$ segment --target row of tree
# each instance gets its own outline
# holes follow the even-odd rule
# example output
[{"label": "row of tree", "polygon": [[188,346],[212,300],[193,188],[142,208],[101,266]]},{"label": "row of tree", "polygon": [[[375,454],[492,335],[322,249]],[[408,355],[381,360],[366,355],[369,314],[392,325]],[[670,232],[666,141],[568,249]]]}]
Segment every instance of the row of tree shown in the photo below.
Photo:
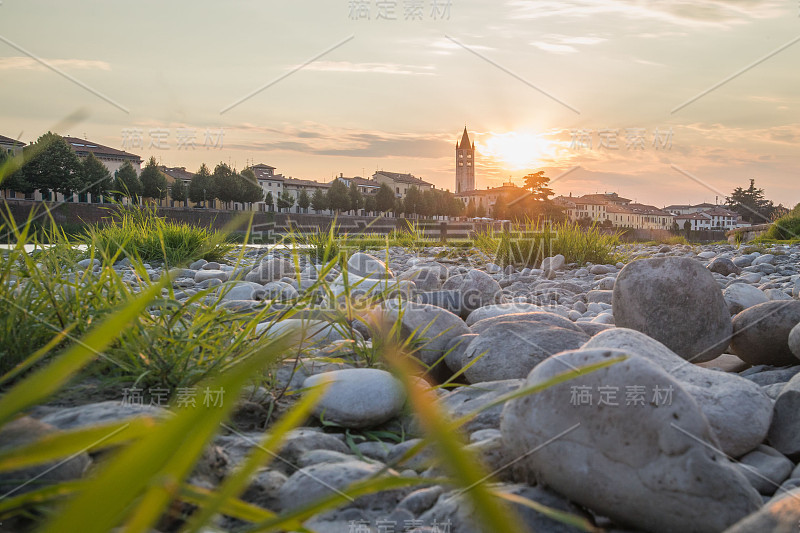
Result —
[{"label": "row of tree", "polygon": [[3,181],[3,188],[25,194],[38,190],[46,197],[52,192],[59,193],[69,196],[75,192],[87,192],[97,196],[105,194],[113,188],[113,179],[104,164],[91,154],[82,161],[62,137],[49,131],[34,142],[23,149],[23,164]]}]

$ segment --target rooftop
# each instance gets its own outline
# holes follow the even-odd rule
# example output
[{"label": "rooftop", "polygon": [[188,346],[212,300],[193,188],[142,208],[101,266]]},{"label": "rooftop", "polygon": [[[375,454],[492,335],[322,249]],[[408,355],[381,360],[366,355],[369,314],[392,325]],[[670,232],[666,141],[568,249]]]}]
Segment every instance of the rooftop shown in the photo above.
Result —
[{"label": "rooftop", "polygon": [[185,167],[172,167],[160,166],[159,170],[170,178],[183,180],[184,181],[189,181],[193,178],[195,174],[186,170]]},{"label": "rooftop", "polygon": [[114,158],[127,159],[132,161],[141,163],[142,159],[137,155],[113,148],[109,147],[84,139],[72,137],[63,137],[66,142],[75,150],[76,154],[80,156],[85,156],[91,153],[100,158]]},{"label": "rooftop", "polygon": [[12,138],[7,137],[2,135],[0,135],[0,144],[16,146],[21,146],[19,147],[25,146],[25,143]]},{"label": "rooftop", "polygon": [[415,185],[419,185],[428,187],[432,187],[432,184],[425,181],[410,174],[406,173],[398,173],[385,171],[381,170],[376,172],[375,176],[379,175],[379,174],[389,178],[396,182],[405,183]]}]

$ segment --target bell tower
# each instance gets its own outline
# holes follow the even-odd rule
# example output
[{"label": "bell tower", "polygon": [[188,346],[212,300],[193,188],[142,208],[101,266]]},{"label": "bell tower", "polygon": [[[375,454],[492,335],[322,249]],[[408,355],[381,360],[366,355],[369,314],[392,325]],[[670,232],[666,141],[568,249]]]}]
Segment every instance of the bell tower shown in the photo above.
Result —
[{"label": "bell tower", "polygon": [[465,125],[461,141],[456,143],[456,180],[455,193],[459,193],[475,189],[475,150],[474,143],[470,142],[469,136]]}]

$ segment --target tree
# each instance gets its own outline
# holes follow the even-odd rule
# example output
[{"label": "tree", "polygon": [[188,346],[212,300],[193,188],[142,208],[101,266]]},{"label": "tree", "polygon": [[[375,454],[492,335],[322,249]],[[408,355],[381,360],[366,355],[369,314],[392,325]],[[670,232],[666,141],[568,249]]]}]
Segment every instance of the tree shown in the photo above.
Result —
[{"label": "tree", "polygon": [[416,186],[412,185],[407,191],[404,201],[405,210],[406,214],[415,214],[419,213],[422,207],[422,194]]},{"label": "tree", "polygon": [[188,193],[187,188],[184,181],[180,179],[176,179],[172,184],[170,188],[170,194],[171,198],[175,203],[182,204],[186,201],[188,197]]},{"label": "tree", "polygon": [[364,201],[363,197],[355,184],[351,182],[351,184],[348,193],[349,198],[350,208],[355,213],[353,214],[358,215],[358,210],[362,208],[364,204]]},{"label": "tree", "polygon": [[481,203],[477,206],[476,211],[476,216],[480,218],[482,218],[486,216],[486,210],[483,204]]},{"label": "tree", "polygon": [[87,192],[91,193],[94,199],[106,194],[113,186],[113,180],[111,174],[103,163],[91,152],[82,162],[82,171],[84,180],[88,187]]},{"label": "tree", "polygon": [[34,189],[38,189],[46,198],[52,190],[65,195],[70,195],[75,191],[80,191],[85,186],[81,174],[81,163],[75,153],[61,136],[48,131],[40,137],[37,141],[24,149],[26,162],[23,166],[24,180]]},{"label": "tree", "polygon": [[0,167],[4,172],[8,173],[1,183],[4,195],[4,198],[8,190],[23,193],[29,193],[35,190],[27,181],[21,168],[18,168],[19,163],[12,160],[12,156],[10,156],[4,151],[0,149]]},{"label": "tree", "polygon": [[117,172],[116,175],[114,187],[116,191],[123,196],[128,197],[131,201],[135,203],[142,192],[142,184],[133,166],[129,161],[125,161]]},{"label": "tree", "polygon": [[200,168],[195,174],[191,180],[188,189],[189,200],[196,204],[202,203],[204,208],[207,207],[207,202],[213,200],[216,196],[216,192],[211,174],[207,166],[203,163]]},{"label": "tree", "polygon": [[236,188],[237,184],[234,178],[234,172],[227,164],[220,162],[215,168],[211,178],[216,195],[215,195],[226,208],[229,207],[230,202],[236,201],[237,195]]},{"label": "tree", "polygon": [[295,201],[294,197],[287,191],[283,191],[282,193],[278,195],[277,201],[278,213],[283,209],[289,209],[294,205]]},{"label": "tree", "polygon": [[304,188],[299,194],[297,200],[297,204],[299,208],[303,210],[303,212],[307,212],[307,210],[311,203],[311,200],[306,190]]},{"label": "tree", "polygon": [[402,198],[396,198],[395,201],[393,210],[395,214],[395,216],[398,216],[406,212],[405,207],[405,203]]},{"label": "tree", "polygon": [[264,200],[268,210],[272,212],[274,205],[274,200],[273,196],[272,191],[268,191],[265,196],[265,200]]},{"label": "tree", "polygon": [[450,194],[448,204],[447,215],[455,217],[460,216],[465,212],[465,206],[461,200]]},{"label": "tree", "polygon": [[146,198],[150,198],[159,200],[159,205],[161,200],[167,196],[168,189],[166,176],[159,170],[155,157],[151,157],[140,175],[140,179],[142,186],[142,196]]},{"label": "tree", "polygon": [[674,219],[671,227],[671,231],[676,234],[679,233],[680,229],[679,225],[678,224]]},{"label": "tree", "polygon": [[318,212],[326,210],[328,207],[326,194],[322,192],[322,190],[318,188],[314,192],[311,199],[311,205],[314,210],[318,213]]},{"label": "tree", "polygon": [[492,212],[492,218],[499,220],[502,220],[506,218],[507,210],[506,201],[503,194],[498,196],[498,197],[493,207]]},{"label": "tree", "polygon": [[421,193],[419,212],[423,217],[433,217],[439,215],[438,209],[438,199],[439,195],[437,190],[432,189],[428,189]]},{"label": "tree", "polygon": [[532,173],[525,176],[525,188],[531,191],[532,198],[539,200],[546,200],[554,194],[553,190],[547,187],[549,183],[550,179],[544,175],[544,171],[537,171],[539,172]]},{"label": "tree", "polygon": [[687,219],[684,223],[683,226],[685,234],[687,239],[690,239],[690,234],[692,225],[690,220]]},{"label": "tree", "polygon": [[740,187],[735,188],[730,197],[726,197],[726,201],[731,210],[736,211],[744,220],[754,224],[766,223],[770,221],[775,208],[772,201],[764,199],[764,190],[755,188],[754,179],[751,179],[749,189],[743,189]]},{"label": "tree", "polygon": [[470,198],[470,199],[467,205],[464,213],[466,217],[472,218],[478,216],[476,215],[477,211],[476,205],[474,199]]},{"label": "tree", "polygon": [[262,188],[259,184],[256,176],[252,169],[247,168],[240,174],[234,175],[238,184],[237,191],[237,201],[243,204],[251,204],[261,202],[264,198],[264,193]]},{"label": "tree", "polygon": [[327,194],[327,200],[328,208],[337,212],[350,210],[350,198],[348,193],[348,189],[344,182],[337,178],[332,182]]},{"label": "tree", "polygon": [[387,184],[383,183],[382,182],[376,195],[376,209],[384,213],[393,209],[395,205],[395,194]]},{"label": "tree", "polygon": [[367,214],[373,214],[377,209],[377,204],[376,199],[374,195],[367,195],[365,198],[365,203],[364,208]]}]

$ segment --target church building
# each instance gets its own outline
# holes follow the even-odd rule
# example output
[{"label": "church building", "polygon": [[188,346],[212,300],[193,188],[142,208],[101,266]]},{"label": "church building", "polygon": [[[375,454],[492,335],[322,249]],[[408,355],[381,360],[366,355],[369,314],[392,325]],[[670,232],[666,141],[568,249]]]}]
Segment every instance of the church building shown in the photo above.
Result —
[{"label": "church building", "polygon": [[461,193],[475,189],[475,144],[470,142],[469,136],[465,125],[461,141],[456,143],[456,179],[455,194]]}]

